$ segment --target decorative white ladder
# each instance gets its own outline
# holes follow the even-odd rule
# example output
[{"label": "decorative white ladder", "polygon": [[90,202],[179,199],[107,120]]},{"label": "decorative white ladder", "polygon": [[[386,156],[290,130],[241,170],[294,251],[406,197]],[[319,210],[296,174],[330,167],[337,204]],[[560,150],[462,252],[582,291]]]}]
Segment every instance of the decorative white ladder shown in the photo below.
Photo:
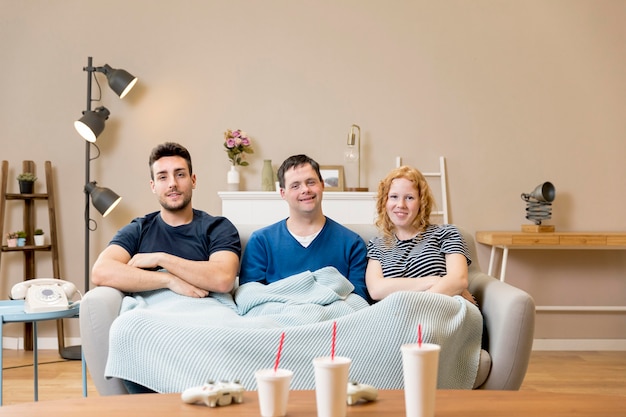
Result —
[{"label": "decorative white ladder", "polygon": [[[434,195],[436,201],[441,201],[437,206],[438,210],[433,210],[431,213],[431,218],[434,216],[441,217],[442,223],[447,225],[449,222],[449,218],[447,192],[446,161],[444,156],[439,156],[439,172],[422,172],[422,173],[429,183]],[[440,184],[440,196],[436,195],[438,190],[430,183],[439,180]]]}]

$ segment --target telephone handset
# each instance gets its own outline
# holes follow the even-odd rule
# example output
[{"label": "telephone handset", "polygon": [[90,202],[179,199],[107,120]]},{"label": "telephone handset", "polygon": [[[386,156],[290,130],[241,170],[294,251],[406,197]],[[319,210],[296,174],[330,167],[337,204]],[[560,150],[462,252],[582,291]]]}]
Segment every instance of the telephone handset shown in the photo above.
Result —
[{"label": "telephone handset", "polygon": [[11,294],[11,299],[25,299],[24,310],[27,313],[38,313],[65,310],[70,307],[70,300],[77,292],[75,285],[70,282],[53,278],[37,278],[18,283],[12,287]]}]

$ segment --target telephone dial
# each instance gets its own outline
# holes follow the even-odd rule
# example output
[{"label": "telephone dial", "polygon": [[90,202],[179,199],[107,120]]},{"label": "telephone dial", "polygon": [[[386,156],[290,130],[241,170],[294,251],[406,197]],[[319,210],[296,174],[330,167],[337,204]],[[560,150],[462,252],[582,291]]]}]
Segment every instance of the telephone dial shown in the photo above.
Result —
[{"label": "telephone dial", "polygon": [[11,299],[25,299],[24,310],[27,313],[36,313],[66,310],[74,303],[70,301],[77,292],[75,285],[70,282],[53,278],[37,278],[18,283],[12,287],[11,294]]}]

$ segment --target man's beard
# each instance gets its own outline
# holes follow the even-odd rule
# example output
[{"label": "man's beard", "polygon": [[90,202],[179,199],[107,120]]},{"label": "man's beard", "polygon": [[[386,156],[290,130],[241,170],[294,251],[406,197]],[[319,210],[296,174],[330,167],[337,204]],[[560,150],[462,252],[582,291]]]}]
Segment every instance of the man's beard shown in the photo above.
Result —
[{"label": "man's beard", "polygon": [[191,202],[191,196],[189,195],[190,196],[185,195],[183,200],[177,205],[171,205],[166,202],[166,200],[162,199],[160,201],[161,206],[166,210],[170,212],[176,212],[181,211],[188,207]]}]

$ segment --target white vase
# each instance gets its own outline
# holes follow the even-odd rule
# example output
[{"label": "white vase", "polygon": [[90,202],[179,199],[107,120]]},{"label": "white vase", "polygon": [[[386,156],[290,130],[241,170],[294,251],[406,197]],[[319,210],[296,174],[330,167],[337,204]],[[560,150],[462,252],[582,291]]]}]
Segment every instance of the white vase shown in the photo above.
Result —
[{"label": "white vase", "polygon": [[34,235],[34,242],[36,246],[43,246],[44,244],[44,235]]},{"label": "white vase", "polygon": [[238,171],[237,166],[233,165],[232,165],[227,173],[227,190],[230,191],[239,191],[240,187],[240,174]]}]

